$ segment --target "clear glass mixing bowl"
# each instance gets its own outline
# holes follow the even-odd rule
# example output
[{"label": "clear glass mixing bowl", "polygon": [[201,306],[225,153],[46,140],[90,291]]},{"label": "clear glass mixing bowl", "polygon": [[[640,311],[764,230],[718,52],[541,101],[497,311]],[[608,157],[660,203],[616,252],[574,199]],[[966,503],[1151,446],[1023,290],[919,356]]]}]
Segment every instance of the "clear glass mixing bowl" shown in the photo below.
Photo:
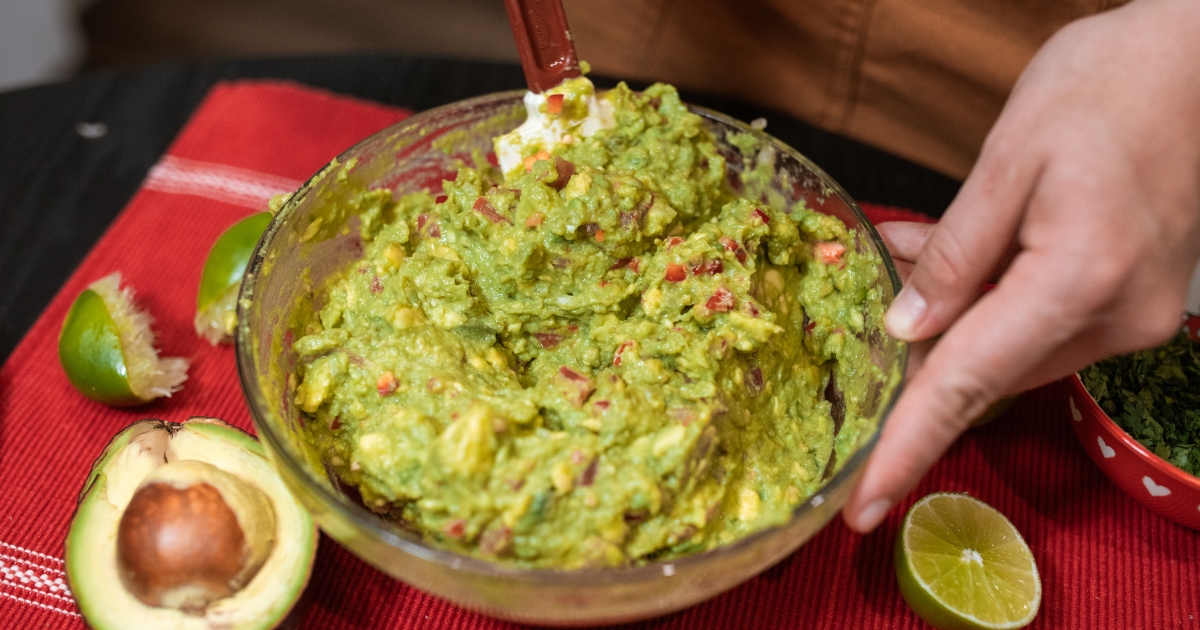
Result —
[{"label": "clear glass mixing bowl", "polygon": [[[906,346],[886,335],[875,320],[865,335],[871,345],[871,357],[884,374],[857,403],[874,428],[849,437],[852,453],[830,465],[821,489],[796,508],[788,522],[707,552],[628,568],[561,571],[511,568],[443,550],[371,513],[343,490],[302,435],[303,419],[290,401],[289,378],[294,382],[296,359],[290,347],[313,304],[313,290],[328,276],[362,256],[362,245],[354,228],[353,209],[342,203],[357,189],[387,187],[399,194],[422,189],[439,191],[442,178],[454,175],[457,160],[481,159],[491,151],[491,138],[515,127],[525,118],[521,92],[506,92],[455,103],[419,114],[375,134],[350,149],[307,182],[281,208],[258,245],[241,286],[236,337],[239,376],[258,433],[282,477],[328,535],[367,562],[414,587],[486,615],[533,624],[578,625],[617,623],[661,615],[685,608],[735,586],[780,561],[826,525],[844,504],[877,440],[886,417],[899,394],[907,358]],[[693,106],[692,110],[703,117],[728,158],[731,184],[736,188],[754,185],[740,176],[747,167],[761,175],[763,163],[774,169],[775,177],[759,190],[773,204],[805,199],[809,207],[837,217],[856,230],[857,248],[877,251],[881,261],[878,277],[886,305],[901,287],[893,263],[874,228],[842,188],[798,152],[768,135],[718,113]],[[757,155],[747,159],[726,140],[730,134],[752,134],[761,144]]]}]

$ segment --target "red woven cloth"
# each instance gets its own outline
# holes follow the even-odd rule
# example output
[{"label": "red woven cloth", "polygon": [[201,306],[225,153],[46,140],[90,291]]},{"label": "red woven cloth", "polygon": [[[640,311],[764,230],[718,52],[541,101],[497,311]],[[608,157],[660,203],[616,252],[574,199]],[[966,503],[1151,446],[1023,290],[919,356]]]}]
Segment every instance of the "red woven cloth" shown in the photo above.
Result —
[{"label": "red woven cloth", "polygon": [[[233,352],[229,345],[213,348],[196,337],[191,324],[200,272],[209,247],[224,228],[261,207],[270,195],[289,190],[355,141],[405,117],[408,112],[278,82],[248,81],[217,85],[126,208],[80,265],[0,371],[0,628],[80,628],[84,624],[64,583],[63,544],[81,484],[111,435],[144,416],[180,421],[194,415],[219,416],[242,428],[253,429],[237,383]],[[1025,535],[1037,559],[1045,590],[1042,610],[1032,628],[1200,628],[1200,534],[1159,518],[1119,491],[1088,460],[1066,423],[1066,403],[1047,389],[1028,394],[1004,417],[961,438],[907,501],[873,535],[852,534],[838,519],[778,567],[693,609],[629,628],[918,628],[924,625],[907,609],[898,592],[892,568],[892,546],[904,510],[916,498],[933,491],[963,491],[987,501],[1007,515]],[[155,315],[161,353],[192,359],[188,382],[176,396],[133,410],[112,409],[85,399],[71,388],[56,359],[57,334],[72,300],[89,283],[118,269],[136,290],[138,303]],[[508,628],[513,626],[469,613],[392,580],[324,538],[298,617],[303,628]],[[916,218],[907,211],[863,204],[874,220]]]}]

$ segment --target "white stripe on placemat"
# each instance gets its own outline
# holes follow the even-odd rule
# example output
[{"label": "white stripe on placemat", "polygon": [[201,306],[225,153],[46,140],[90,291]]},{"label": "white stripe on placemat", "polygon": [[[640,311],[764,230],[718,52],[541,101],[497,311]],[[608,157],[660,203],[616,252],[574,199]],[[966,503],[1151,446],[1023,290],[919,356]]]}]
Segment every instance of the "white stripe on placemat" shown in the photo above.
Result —
[{"label": "white stripe on placemat", "polygon": [[0,596],[4,597],[29,605],[74,617],[83,617],[79,613],[72,611],[41,603],[29,600],[0,590]]},{"label": "white stripe on placemat", "polygon": [[276,195],[295,191],[303,182],[262,172],[221,164],[186,159],[167,155],[162,158],[151,168],[143,185],[145,189],[168,193],[194,195],[256,209],[265,209],[268,200]]},{"label": "white stripe on placemat", "polygon": [[61,567],[64,563],[61,559],[5,542],[0,541],[0,582],[0,596],[18,602],[70,616],[79,617],[78,613],[60,606],[74,607],[75,603]]}]

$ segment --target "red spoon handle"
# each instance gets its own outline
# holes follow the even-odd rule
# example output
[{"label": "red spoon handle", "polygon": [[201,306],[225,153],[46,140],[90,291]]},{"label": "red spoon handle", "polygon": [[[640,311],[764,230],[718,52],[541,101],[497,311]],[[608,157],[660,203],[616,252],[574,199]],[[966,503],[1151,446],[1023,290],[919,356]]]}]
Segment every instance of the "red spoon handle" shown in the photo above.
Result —
[{"label": "red spoon handle", "polygon": [[581,76],[579,65],[571,38],[561,0],[504,0],[529,88],[532,92],[540,93],[559,84],[566,79]]}]

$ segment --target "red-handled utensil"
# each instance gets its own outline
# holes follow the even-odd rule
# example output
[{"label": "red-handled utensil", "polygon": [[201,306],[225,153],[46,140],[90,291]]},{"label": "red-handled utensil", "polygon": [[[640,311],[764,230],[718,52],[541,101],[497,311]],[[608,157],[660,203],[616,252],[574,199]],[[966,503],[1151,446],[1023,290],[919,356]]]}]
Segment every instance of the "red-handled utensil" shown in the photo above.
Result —
[{"label": "red-handled utensil", "polygon": [[504,0],[530,92],[540,93],[559,84],[564,80],[581,76],[579,65],[571,38],[561,0]]}]

